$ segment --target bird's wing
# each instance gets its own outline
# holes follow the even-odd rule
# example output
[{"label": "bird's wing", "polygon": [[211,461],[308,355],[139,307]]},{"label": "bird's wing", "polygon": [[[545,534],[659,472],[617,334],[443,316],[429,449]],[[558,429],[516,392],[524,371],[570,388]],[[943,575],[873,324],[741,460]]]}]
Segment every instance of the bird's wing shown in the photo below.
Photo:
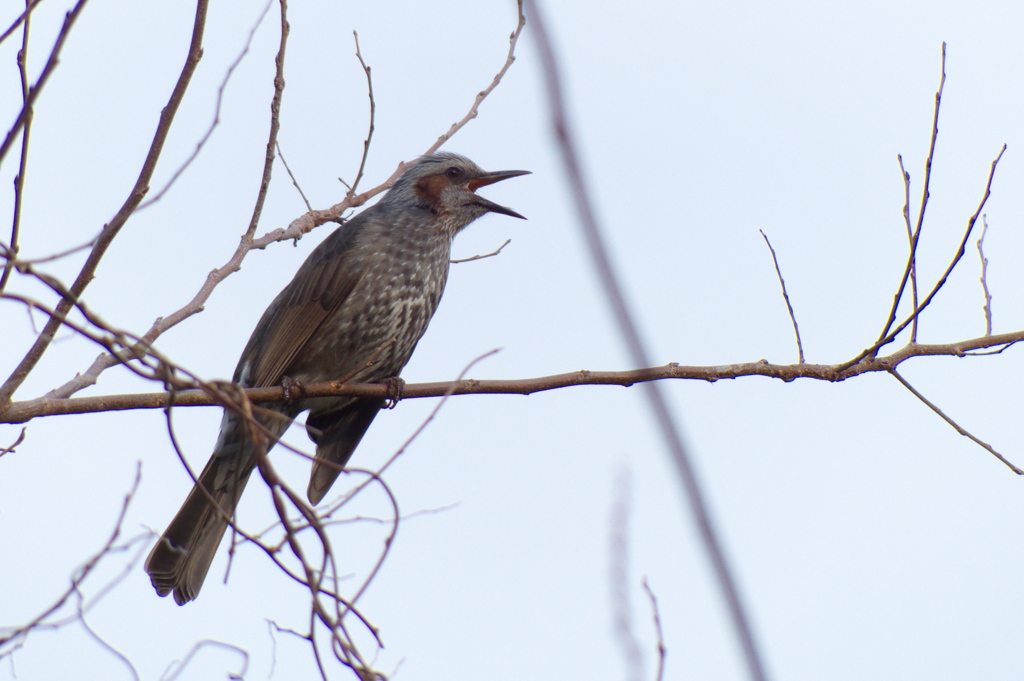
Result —
[{"label": "bird's wing", "polygon": [[246,384],[252,387],[266,387],[279,385],[290,365],[327,318],[342,305],[363,278],[350,257],[355,225],[348,224],[335,232],[311,254],[294,278],[267,310],[257,326],[239,362],[239,369],[248,364]]}]

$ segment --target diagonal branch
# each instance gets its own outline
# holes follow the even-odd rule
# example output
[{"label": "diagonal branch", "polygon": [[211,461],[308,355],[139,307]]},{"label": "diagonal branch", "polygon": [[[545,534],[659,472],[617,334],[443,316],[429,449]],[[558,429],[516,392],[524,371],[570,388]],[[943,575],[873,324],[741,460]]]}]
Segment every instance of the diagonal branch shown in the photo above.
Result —
[{"label": "diagonal branch", "polygon": [[288,35],[290,30],[287,18],[287,0],[280,0],[280,9],[281,25],[279,49],[275,58],[274,94],[271,103],[271,120],[269,136],[266,148],[263,173],[255,205],[248,229],[243,237],[243,242],[250,242],[259,222],[270,182],[275,155],[275,151],[280,124],[280,112],[283,90],[285,86],[284,73],[284,61]]},{"label": "diagonal branch", "polygon": [[345,197],[350,198],[355,192],[363,176],[375,127],[375,115],[376,107],[373,88],[371,69],[364,60],[360,49],[358,33],[353,31],[356,52],[356,56],[366,77],[369,103],[369,120],[367,136],[364,142],[360,163],[354,180]]},{"label": "diagonal branch", "polygon": [[961,435],[966,437],[974,442],[992,454],[1014,472],[1019,475],[1024,475],[1024,471],[1019,468],[1012,463],[990,445],[984,442],[963,428],[947,415],[935,404],[929,400],[917,390],[893,368],[888,371],[905,387],[922,402],[932,410],[952,427]]},{"label": "diagonal branch", "polygon": [[[24,103],[18,117],[0,147],[0,162],[1,164],[14,140],[27,122],[33,109],[34,103],[59,62],[59,56],[72,27],[88,0],[79,0],[75,7],[65,15],[65,20],[50,53],[48,60],[35,84],[30,89],[28,98]],[[27,13],[23,16],[27,18]]]},{"label": "diagonal branch", "polygon": [[983,227],[982,232],[977,242],[977,248],[981,264],[981,270],[980,281],[982,288],[984,300],[983,309],[985,320],[986,329],[985,334],[990,336],[992,332],[992,297],[987,283],[988,259],[984,254],[983,243],[988,229],[987,220],[987,216],[982,215]]},{"label": "diagonal branch", "polygon": [[31,13],[42,0],[31,0],[31,2],[26,2],[27,6],[26,10],[21,13],[15,20],[0,36],[0,43],[1,43],[12,34],[13,34],[22,23],[28,20]]},{"label": "diagonal branch", "polygon": [[[310,211],[292,221],[287,228],[272,231],[256,243],[253,247],[261,248],[274,241],[299,238],[313,229],[329,221],[337,221],[347,209],[362,206],[370,199],[389,188],[405,169],[405,163],[400,163],[390,177],[378,186],[356,195],[348,196],[342,201],[326,209]],[[422,154],[432,154],[460,130],[470,121],[477,117],[479,106],[499,84],[515,60],[515,51],[519,37],[525,25],[522,0],[517,0],[518,14],[518,23],[510,37],[510,46],[504,63],[487,87],[477,94],[467,114],[458,122],[454,124],[429,147]]]},{"label": "diagonal branch", "polygon": [[[907,232],[910,255],[910,277],[913,306],[915,310],[919,304],[919,297],[917,277],[917,268],[916,255],[917,243],[914,236],[914,229],[910,221],[909,206],[910,176],[904,166],[902,157],[899,153],[897,156],[904,185],[904,204],[902,212]],[[911,342],[917,342],[917,318],[914,319],[911,334]],[[933,136],[936,130],[933,126]]]},{"label": "diagonal branch", "polygon": [[164,186],[144,203],[139,206],[138,210],[146,209],[161,199],[171,188],[196,159],[221,121],[220,117],[225,91],[233,74],[250,50],[253,39],[268,12],[273,0],[268,0],[248,35],[245,45],[234,61],[230,64],[218,89],[213,119],[205,132],[196,144],[194,150],[174,172]]},{"label": "diagonal branch", "polygon": [[798,349],[798,360],[800,364],[804,364],[805,360],[799,328],[796,320],[794,311],[789,298],[785,282],[783,278],[775,250],[763,230],[759,230],[767,245],[771,253],[773,259],[775,270],[781,286],[783,295],[794,330]]},{"label": "diagonal branch", "polygon": [[469,262],[492,257],[499,255],[502,251],[512,240],[508,239],[494,251],[486,254],[481,254],[466,258],[461,259],[449,260],[450,264],[456,264]]},{"label": "diagonal branch", "polygon": [[[198,0],[191,42],[185,64],[168,102],[162,112],[153,140],[139,176],[128,198],[114,217],[104,228],[67,295],[59,303],[56,310],[57,314],[49,319],[43,330],[25,356],[0,388],[0,416],[10,407],[12,397],[44,354],[64,318],[92,280],[99,263],[109,246],[137,207],[148,190],[150,180],[155,169],[172,123],[202,54],[202,43],[208,0]],[[70,24],[86,0],[80,0],[74,11],[69,14],[58,42],[62,44]],[[41,86],[47,72],[40,79],[30,97],[29,105]],[[56,60],[57,46],[51,56],[51,63]],[[0,159],[4,156],[0,149]]]},{"label": "diagonal branch", "polygon": [[967,243],[970,238],[974,226],[991,194],[991,187],[998,164],[1007,148],[1005,143],[991,165],[983,196],[976,211],[968,220],[967,227],[952,261],[926,297],[913,311],[910,316],[894,329],[870,347],[861,352],[858,356],[841,366],[848,367],[875,353],[882,347],[892,342],[900,332],[913,322],[932,301],[935,296],[944,285],[950,275],[965,253]]},{"label": "diagonal branch", "polygon": [[[916,258],[918,245],[928,202],[930,195],[930,184],[931,172],[938,131],[937,125],[940,110],[942,93],[946,77],[945,70],[946,45],[943,41],[942,46],[941,71],[940,84],[935,96],[932,132],[929,150],[925,166],[925,175],[922,193],[922,198],[917,223],[911,238],[910,251],[906,267],[896,294],[885,326],[879,336],[878,344],[890,335],[895,335],[899,331],[889,334],[889,330],[895,321],[899,305],[907,283],[912,274],[916,274]],[[916,343],[916,328],[918,307],[915,303],[915,314],[912,318],[914,325],[913,335],[911,341]],[[907,193],[909,191],[909,177],[904,169],[904,179]],[[909,207],[905,207],[906,212],[909,226]]]},{"label": "diagonal branch", "polygon": [[[552,126],[575,204],[581,229],[584,233],[594,265],[634,366],[649,366],[647,350],[610,260],[577,155],[576,146],[566,113],[559,65],[542,18],[538,11],[538,0],[528,0],[546,81]],[[645,383],[645,392],[667,450],[673,462],[690,506],[690,510],[728,609],[751,678],[755,681],[764,681],[767,677],[746,611],[707,506],[703,492],[678,426],[657,383]]]},{"label": "diagonal branch", "polygon": [[471,120],[477,117],[479,106],[498,85],[515,60],[515,51],[518,40],[526,22],[523,6],[523,0],[517,0],[518,23],[510,37],[510,42],[506,60],[501,68],[486,88],[477,94],[473,104],[467,114],[459,121],[453,124],[449,130],[442,135],[425,151],[424,155],[430,154],[436,151]]},{"label": "diagonal branch", "polygon": [[17,60],[21,86],[23,106],[28,108],[22,136],[19,170],[15,178],[14,187],[15,199],[10,242],[7,247],[0,246],[6,258],[0,280],[0,295],[4,291],[14,268],[14,262],[19,251],[19,239],[24,190],[28,159],[28,149],[33,113],[29,100],[30,91],[27,71],[28,47],[31,19],[31,6],[29,0],[26,0],[26,9],[23,15],[24,23],[22,47],[17,56]]}]

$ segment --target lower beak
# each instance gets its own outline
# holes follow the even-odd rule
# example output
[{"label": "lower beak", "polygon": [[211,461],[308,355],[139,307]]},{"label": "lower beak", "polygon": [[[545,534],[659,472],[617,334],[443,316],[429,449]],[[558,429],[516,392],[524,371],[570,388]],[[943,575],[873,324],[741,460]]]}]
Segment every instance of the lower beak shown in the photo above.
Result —
[{"label": "lower beak", "polygon": [[[469,181],[467,185],[470,190],[474,192],[479,188],[485,186],[507,179],[532,173],[530,171],[516,170],[510,170],[508,171],[499,171],[487,173]],[[527,218],[509,208],[500,205],[490,201],[482,197],[478,197],[476,203],[489,211],[523,219]]]}]

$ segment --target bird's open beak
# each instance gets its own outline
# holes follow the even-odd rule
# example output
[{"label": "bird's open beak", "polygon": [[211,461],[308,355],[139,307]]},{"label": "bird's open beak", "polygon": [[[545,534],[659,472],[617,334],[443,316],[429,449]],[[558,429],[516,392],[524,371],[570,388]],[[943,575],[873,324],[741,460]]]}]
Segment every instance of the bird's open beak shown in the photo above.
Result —
[{"label": "bird's open beak", "polygon": [[[475,192],[479,188],[485,186],[510,178],[530,174],[532,171],[514,170],[502,171],[491,172],[470,180],[467,185],[471,192]],[[527,219],[513,210],[490,201],[482,197],[478,197],[476,203],[490,211],[522,219]]]}]

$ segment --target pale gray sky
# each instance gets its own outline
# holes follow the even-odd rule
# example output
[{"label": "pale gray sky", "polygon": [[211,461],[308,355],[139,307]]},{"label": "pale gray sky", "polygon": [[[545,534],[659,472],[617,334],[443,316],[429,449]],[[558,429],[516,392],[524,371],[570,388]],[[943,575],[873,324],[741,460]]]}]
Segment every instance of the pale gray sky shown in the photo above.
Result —
[{"label": "pale gray sky", "polygon": [[[573,121],[610,246],[658,363],[795,362],[792,330],[760,228],[777,249],[810,362],[842,362],[872,343],[883,323],[906,257],[898,152],[911,173],[913,206],[919,199],[943,41],[948,42],[947,78],[919,273],[929,285],[950,260],[1002,143],[1007,144],[986,210],[995,332],[1024,329],[1024,163],[1022,11],[1018,3],[548,3],[547,14],[565,70]],[[677,381],[664,386],[687,435],[773,679],[1018,679],[1024,666],[1022,484],[1004,465],[951,429],[889,376],[869,375],[838,384],[747,378],[713,384]],[[611,517],[622,469],[630,471],[629,573],[634,629],[653,679],[655,642],[642,576],[658,596],[668,656],[665,679],[746,679],[716,586],[639,389],[585,387],[536,395],[456,397],[386,475],[404,512],[458,506],[403,522],[384,568],[361,603],[386,644],[375,665],[401,679],[618,679],[627,677],[611,620]],[[457,257],[487,252],[512,239],[500,257],[454,266],[441,308],[403,376],[410,382],[450,379],[485,351],[502,349],[470,372],[476,379],[629,368],[581,240],[550,131],[536,49],[528,26],[506,79],[448,148],[488,168],[534,171],[482,192],[529,217],[529,222],[486,216],[459,236]],[[367,125],[366,81],[353,54],[353,29],[373,72],[378,116],[366,188],[421,152],[461,116],[500,66],[516,19],[512,2],[308,2],[292,4],[279,144],[314,208],[338,202],[356,170]],[[188,3],[91,1],[79,21],[35,113],[21,247],[30,258],[89,240],[125,201],[186,51],[194,8]],[[162,530],[191,486],[169,443],[161,411],[36,419],[16,453],[0,458],[0,626],[24,622],[50,605],[73,573],[106,539],[141,460],[143,479],[124,531]],[[225,91],[220,124],[194,164],[160,202],[133,217],[105,258],[84,300],[110,323],[139,333],[189,300],[211,270],[228,260],[249,220],[262,166],[279,26],[275,4]],[[239,549],[226,586],[224,546],[199,599],[183,608],[155,596],[140,566],[90,613],[89,623],[151,680],[200,639],[217,638],[250,651],[249,677],[289,679],[314,674],[306,646],[283,634],[272,647],[267,621],[304,628],[308,600],[252,546]],[[253,253],[197,316],[161,337],[157,349],[203,377],[227,379],[259,315],[331,225],[300,240]],[[1020,350],[993,357],[916,359],[903,366],[903,375],[972,432],[1024,466],[1019,408]],[[204,55],[152,184],[161,188],[208,128],[224,73],[241,50],[264,3],[213,2]],[[0,668],[0,679],[131,679],[125,665],[74,626],[36,634]],[[921,342],[950,342],[984,333],[978,258],[972,241],[965,260],[921,321]],[[411,399],[379,417],[352,460],[359,467],[379,467],[422,422],[435,401]],[[64,332],[16,398],[36,397],[88,368],[99,349]],[[364,574],[378,554],[385,529],[368,524],[335,528],[334,546],[354,574]],[[193,465],[202,466],[217,436],[217,409],[180,409],[175,429]],[[34,336],[23,307],[0,304],[1,374],[5,378]],[[306,209],[278,164],[259,232],[285,226]],[[70,2],[45,0],[33,16],[30,70],[36,75]],[[14,36],[0,46],[0,116],[7,126],[20,108]],[[232,652],[206,648],[179,679],[222,678],[241,664]],[[266,487],[255,478],[238,512],[246,527],[262,528],[274,518]],[[154,389],[125,371],[110,370],[84,396]],[[15,155],[0,167],[0,215],[11,216]],[[276,449],[279,468],[303,490],[309,463]],[[92,595],[125,565],[118,555],[83,590]],[[354,503],[352,514],[385,514],[381,494]],[[78,256],[45,267],[69,281],[84,260]],[[11,290],[41,296],[41,289],[16,277]],[[20,9],[11,1],[0,9],[5,28]],[[20,428],[2,425],[0,446],[15,440]],[[309,444],[297,428],[289,441]]]}]

